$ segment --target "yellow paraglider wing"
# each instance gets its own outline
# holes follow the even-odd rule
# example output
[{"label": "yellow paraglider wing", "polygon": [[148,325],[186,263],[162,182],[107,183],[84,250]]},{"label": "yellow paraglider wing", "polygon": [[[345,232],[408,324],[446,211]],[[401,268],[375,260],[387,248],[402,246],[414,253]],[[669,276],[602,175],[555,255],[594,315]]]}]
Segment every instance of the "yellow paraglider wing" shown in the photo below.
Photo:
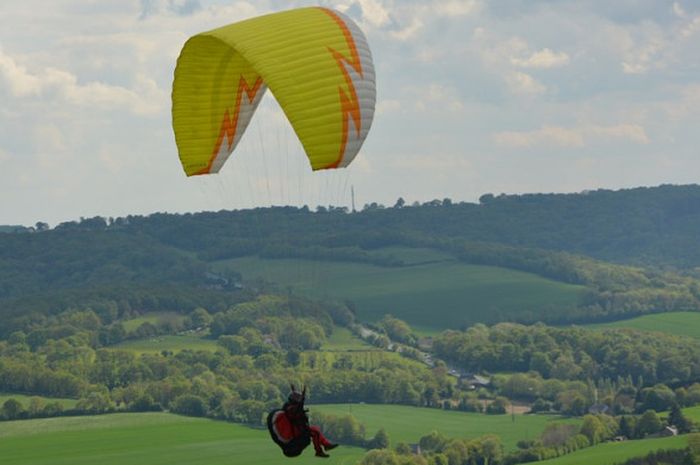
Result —
[{"label": "yellow paraglider wing", "polygon": [[185,44],[178,60],[173,86],[173,127],[182,165],[188,176],[218,172],[239,141],[266,89],[271,90],[298,136],[314,170],[347,166],[356,155],[368,133],[373,117],[376,97],[374,68],[367,41],[357,25],[340,13],[326,8],[302,8],[251,19],[193,36]]}]

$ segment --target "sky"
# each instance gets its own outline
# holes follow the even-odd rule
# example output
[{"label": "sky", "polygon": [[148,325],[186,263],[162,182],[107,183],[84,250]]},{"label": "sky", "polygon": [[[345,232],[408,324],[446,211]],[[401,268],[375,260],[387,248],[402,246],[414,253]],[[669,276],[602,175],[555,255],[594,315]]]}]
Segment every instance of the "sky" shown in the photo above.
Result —
[{"label": "sky", "polygon": [[[590,189],[696,183],[700,181],[700,3],[696,0],[368,0],[308,1],[106,0],[25,0],[0,3],[0,118],[0,224],[57,223],[84,217],[232,209],[274,205],[350,205],[352,186],[358,207],[373,201],[391,206],[399,196],[410,202],[447,198],[457,201],[476,201],[483,193],[576,192]],[[236,151],[219,175],[186,178],[179,162],[171,126],[171,85],[176,59],[188,36],[265,13],[316,4],[334,8],[353,18],[368,37],[377,73],[377,106],[373,126],[359,155],[348,169],[312,173],[296,137],[269,92]]]}]

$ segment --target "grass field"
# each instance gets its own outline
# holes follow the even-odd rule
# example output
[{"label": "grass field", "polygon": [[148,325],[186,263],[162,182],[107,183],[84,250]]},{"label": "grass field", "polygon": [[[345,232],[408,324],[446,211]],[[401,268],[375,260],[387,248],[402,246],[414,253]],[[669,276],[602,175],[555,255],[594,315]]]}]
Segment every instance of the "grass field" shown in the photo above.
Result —
[{"label": "grass field", "polygon": [[402,261],[406,265],[414,265],[442,261],[458,261],[451,254],[434,249],[426,248],[417,248],[394,246],[389,247],[384,247],[376,250],[374,253],[378,255],[382,255],[394,257]]},{"label": "grass field", "polygon": [[29,404],[29,400],[33,397],[37,397],[41,399],[44,403],[55,402],[60,402],[65,410],[66,409],[73,408],[77,402],[77,399],[57,398],[51,398],[40,396],[35,396],[19,394],[7,393],[0,393],[0,406],[9,399],[14,399],[18,401],[26,408]]},{"label": "grass field", "polygon": [[675,437],[629,441],[606,443],[583,449],[567,455],[554,459],[538,462],[536,464],[549,465],[611,465],[623,462],[630,458],[646,455],[647,453],[661,449],[680,449],[686,447],[687,443],[685,436],[677,436]]},{"label": "grass field", "polygon": [[689,419],[697,423],[700,423],[700,406],[696,406],[694,407],[684,408],[683,411],[684,416],[685,416]]},{"label": "grass field", "polygon": [[331,335],[321,347],[321,351],[351,351],[372,349],[374,347],[361,339],[355,336],[351,331],[346,328],[336,326]]},{"label": "grass field", "polygon": [[[278,465],[287,460],[276,445],[270,439],[266,430],[257,430],[238,425],[210,420],[184,417],[162,413],[135,414],[131,413],[86,417],[73,417],[5,422],[0,429],[0,455],[2,465],[173,465],[229,465],[233,464]],[[350,447],[340,447],[323,463],[338,465],[352,465],[365,453],[362,449]],[[320,460],[313,456],[313,449],[307,449],[302,457],[294,459],[295,465],[318,464]]]},{"label": "grass field", "polygon": [[[289,259],[262,259],[255,257],[246,257],[218,262],[214,266],[240,271],[247,279],[262,277],[283,287],[291,287],[300,293],[312,296],[351,300],[356,306],[358,316],[361,321],[377,321],[389,312],[419,329],[436,330],[460,327],[478,322],[491,323],[510,320],[542,320],[565,313],[577,305],[584,287],[552,281],[529,273],[494,267],[471,265],[449,260],[396,268],[390,268],[352,262],[329,262]],[[422,257],[411,257],[415,261],[422,261]]]},{"label": "grass field", "polygon": [[195,350],[205,350],[216,351],[220,346],[213,340],[196,336],[182,335],[165,335],[161,336],[156,336],[140,339],[130,340],[111,346],[111,348],[129,351],[136,354],[149,353],[159,353],[164,350],[175,352],[186,349]]},{"label": "grass field", "polygon": [[533,439],[539,436],[549,422],[555,421],[578,422],[578,420],[563,420],[559,417],[542,415],[516,415],[514,423],[510,415],[491,415],[394,405],[348,404],[311,405],[311,415],[315,411],[338,415],[346,415],[350,413],[366,426],[367,434],[372,435],[380,428],[384,428],[387,432],[392,445],[402,442],[417,443],[420,438],[434,430],[439,431],[449,437],[473,438],[488,434],[495,434],[500,436],[506,450],[515,450],[517,441],[524,439]]},{"label": "grass field", "polygon": [[668,312],[641,316],[630,319],[608,323],[591,325],[586,325],[586,327],[595,329],[616,328],[628,328],[646,331],[651,331],[662,332],[676,335],[687,336],[700,339],[700,312]]},{"label": "grass field", "polygon": [[421,362],[403,357],[398,353],[377,349],[370,349],[368,350],[362,350],[339,352],[341,351],[306,351],[301,353],[300,367],[307,368],[333,369],[335,362],[341,360],[350,362],[355,369],[366,370],[373,370],[378,368],[384,361],[399,360],[405,363],[412,365],[415,370],[427,370],[427,366]]},{"label": "grass field", "polygon": [[128,331],[133,331],[135,330],[144,323],[148,322],[154,325],[168,320],[173,321],[182,322],[186,317],[180,314],[173,312],[156,312],[145,314],[136,318],[123,321],[124,328]]}]

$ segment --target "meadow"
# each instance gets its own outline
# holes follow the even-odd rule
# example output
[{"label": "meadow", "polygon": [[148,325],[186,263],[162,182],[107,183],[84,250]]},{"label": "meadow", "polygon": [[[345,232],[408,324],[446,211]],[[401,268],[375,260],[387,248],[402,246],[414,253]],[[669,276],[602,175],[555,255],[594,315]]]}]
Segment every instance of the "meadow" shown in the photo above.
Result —
[{"label": "meadow", "polygon": [[634,318],[602,324],[587,325],[584,327],[596,329],[617,328],[628,328],[646,331],[662,332],[682,336],[687,336],[700,339],[700,312],[668,312],[641,316]]},{"label": "meadow", "polygon": [[215,351],[221,347],[214,340],[192,335],[160,335],[140,339],[128,340],[112,346],[110,348],[128,351],[138,355],[145,353],[159,353],[165,350],[175,352],[186,349],[195,350],[204,350]]},{"label": "meadow", "polygon": [[[270,439],[267,430],[254,429],[234,424],[199,418],[192,418],[162,413],[131,413],[96,416],[59,418],[5,422],[0,429],[0,455],[3,465],[114,465],[223,465],[240,464],[277,465],[286,460],[279,449]],[[352,465],[365,453],[363,449],[345,446],[334,450],[330,459],[326,459],[324,463],[336,465]],[[318,459],[313,456],[313,449],[307,449],[302,457],[295,459],[295,465],[318,464]]]},{"label": "meadow", "polygon": [[569,454],[557,458],[535,463],[545,465],[613,465],[623,462],[630,458],[642,456],[659,449],[680,449],[686,447],[687,441],[684,436],[676,436],[676,437],[648,439],[629,441],[604,443],[591,447],[585,448]]},{"label": "meadow", "polygon": [[426,365],[419,361],[406,358],[395,352],[391,352],[375,348],[366,350],[352,350],[343,352],[322,350],[318,351],[305,351],[301,353],[299,366],[305,368],[318,368],[328,370],[333,369],[335,362],[345,363],[345,365],[350,364],[356,369],[365,370],[376,370],[384,361],[399,361],[405,364],[412,365],[415,370],[422,370],[427,368]]},{"label": "meadow", "polygon": [[337,415],[351,414],[366,427],[367,434],[372,434],[382,427],[387,431],[392,446],[400,442],[417,443],[421,437],[435,430],[449,437],[474,438],[487,434],[495,434],[501,437],[503,445],[507,451],[515,450],[518,441],[524,439],[535,439],[540,435],[548,423],[558,421],[579,423],[576,419],[562,419],[561,417],[544,415],[515,415],[514,419],[509,415],[491,415],[396,405],[356,404],[335,404],[311,405],[312,422],[314,411]]},{"label": "meadow", "polygon": [[140,317],[130,319],[123,321],[124,328],[128,331],[133,331],[143,324],[148,322],[149,323],[155,325],[169,321],[180,323],[186,318],[185,316],[174,312],[153,312],[138,316]]},{"label": "meadow", "polygon": [[700,406],[696,406],[694,407],[684,408],[683,410],[683,414],[689,419],[693,421],[693,422],[700,423]]},{"label": "meadow", "polygon": [[321,351],[336,351],[340,352],[349,351],[359,351],[373,349],[374,347],[353,334],[349,329],[339,326],[335,326],[332,333],[321,347]]},{"label": "meadow", "polygon": [[359,321],[377,321],[388,313],[406,321],[418,330],[432,332],[450,328],[458,328],[479,322],[490,323],[501,321],[537,321],[565,314],[578,304],[584,287],[553,281],[533,274],[503,268],[466,264],[417,249],[406,262],[415,264],[401,267],[384,267],[360,263],[305,260],[299,259],[263,259],[256,257],[246,257],[216,262],[216,268],[235,270],[243,274],[245,279],[263,278],[284,288],[290,287],[299,293],[315,297],[348,300],[353,301]]}]

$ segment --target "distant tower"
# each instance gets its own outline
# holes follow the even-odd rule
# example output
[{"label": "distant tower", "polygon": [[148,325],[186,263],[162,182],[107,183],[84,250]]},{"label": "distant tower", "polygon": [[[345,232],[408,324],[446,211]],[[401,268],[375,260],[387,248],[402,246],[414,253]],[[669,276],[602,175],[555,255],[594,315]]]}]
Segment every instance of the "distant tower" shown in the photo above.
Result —
[{"label": "distant tower", "polygon": [[352,208],[352,212],[354,213],[356,212],[355,205],[355,200],[354,185],[351,185],[351,194]]}]

